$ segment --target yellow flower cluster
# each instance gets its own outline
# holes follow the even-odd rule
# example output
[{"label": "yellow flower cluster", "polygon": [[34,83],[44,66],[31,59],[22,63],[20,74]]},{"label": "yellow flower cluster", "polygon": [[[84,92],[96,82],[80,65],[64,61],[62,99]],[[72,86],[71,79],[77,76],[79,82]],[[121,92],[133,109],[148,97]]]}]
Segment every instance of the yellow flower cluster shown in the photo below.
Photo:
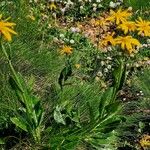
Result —
[{"label": "yellow flower cluster", "polygon": [[108,17],[102,20],[96,21],[96,25],[102,26],[106,25],[107,26],[109,21],[110,22],[115,23],[116,29],[119,29],[123,31],[124,33],[124,35],[122,36],[115,37],[115,33],[114,32],[105,36],[101,42],[100,40],[100,44],[104,46],[111,45],[116,46],[114,45],[119,45],[122,47],[120,48],[126,50],[130,55],[133,51],[134,52],[136,46],[140,46],[140,42],[136,39],[131,36],[132,35],[126,35],[132,32],[138,31],[138,35],[146,36],[150,36],[150,21],[142,20],[142,18],[140,17],[135,21],[131,21],[127,20],[132,16],[132,13],[128,10],[124,10],[121,8],[119,8],[116,12],[112,10],[110,10],[110,13]]},{"label": "yellow flower cluster", "polygon": [[120,8],[120,10],[119,8],[117,12],[116,12],[112,10],[110,10],[110,17],[107,18],[108,21],[115,21],[117,25],[126,21],[128,17],[129,17],[133,14],[131,13],[127,10],[122,10],[122,8]]},{"label": "yellow flower cluster", "polygon": [[56,8],[56,6],[54,2],[51,2],[49,5],[49,9],[51,10],[55,10]]},{"label": "yellow flower cluster", "polygon": [[143,34],[145,36],[150,36],[150,21],[142,20],[141,16],[140,18],[139,16],[139,20],[136,21],[137,24],[136,25],[138,32],[139,30],[138,34],[141,35]]},{"label": "yellow flower cluster", "polygon": [[4,37],[7,41],[11,41],[12,39],[11,34],[18,34],[11,28],[16,25],[15,23],[7,22],[8,19],[4,20],[2,20],[2,13],[0,16],[0,36],[4,36]]},{"label": "yellow flower cluster", "polygon": [[150,149],[150,135],[144,135],[140,140],[139,142],[142,147],[142,148],[149,147]]},{"label": "yellow flower cluster", "polygon": [[68,55],[72,54],[72,52],[73,48],[69,46],[63,46],[63,48],[61,50],[61,54],[65,54]]}]

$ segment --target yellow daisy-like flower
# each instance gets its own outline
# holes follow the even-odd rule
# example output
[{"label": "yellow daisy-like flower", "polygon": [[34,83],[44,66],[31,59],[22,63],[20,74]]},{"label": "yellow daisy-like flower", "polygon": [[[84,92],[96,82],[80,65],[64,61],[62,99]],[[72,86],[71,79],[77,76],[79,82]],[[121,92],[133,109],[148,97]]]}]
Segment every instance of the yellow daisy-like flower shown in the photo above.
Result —
[{"label": "yellow daisy-like flower", "polygon": [[107,18],[107,20],[111,21],[115,21],[117,25],[121,23],[126,21],[128,17],[129,17],[133,14],[130,12],[128,11],[130,10],[122,10],[122,8],[119,8],[117,12],[116,12],[112,10],[110,10],[110,17]]},{"label": "yellow daisy-like flower", "polygon": [[102,18],[103,19],[96,20],[95,23],[96,26],[103,26],[101,27],[105,26],[109,25],[109,24],[106,19]]},{"label": "yellow daisy-like flower", "polygon": [[150,21],[142,20],[142,19],[140,16],[139,19],[135,22],[138,24],[136,24],[138,32],[139,30],[138,35],[140,35],[144,34],[144,36],[150,36]]},{"label": "yellow daisy-like flower", "polygon": [[1,20],[2,16],[1,14],[0,16],[0,35],[2,36],[3,35],[7,41],[11,41],[12,39],[11,34],[17,34],[13,29],[12,31],[12,27],[16,25],[15,23],[7,22],[8,19],[4,20]]},{"label": "yellow daisy-like flower", "polygon": [[129,32],[133,31],[133,33],[136,29],[136,27],[135,22],[131,21],[128,21],[124,22],[117,27],[124,31],[124,34],[127,34]]},{"label": "yellow daisy-like flower", "polygon": [[51,2],[49,6],[50,10],[55,10],[56,8],[56,6],[54,2]]},{"label": "yellow daisy-like flower", "polygon": [[146,147],[150,147],[150,135],[144,135],[142,138],[142,140],[141,138],[139,142],[140,144],[143,148]]},{"label": "yellow daisy-like flower", "polygon": [[113,37],[115,33],[114,32],[112,33],[109,35],[108,35],[105,37],[104,38],[101,42],[100,45],[104,46],[104,47],[109,45],[113,45],[113,47],[116,43],[116,41]]},{"label": "yellow daisy-like flower", "polygon": [[78,70],[81,66],[80,64],[75,64],[75,66]]},{"label": "yellow daisy-like flower", "polygon": [[119,36],[121,37],[116,38],[116,42],[117,44],[121,44],[121,48],[124,49],[126,49],[130,55],[134,50],[135,48],[135,46],[139,46],[140,44],[140,42],[136,39],[131,36],[125,36],[123,37]]},{"label": "yellow daisy-like flower", "polygon": [[61,54],[65,54],[69,55],[73,53],[72,52],[73,48],[69,46],[64,46],[61,51]]}]

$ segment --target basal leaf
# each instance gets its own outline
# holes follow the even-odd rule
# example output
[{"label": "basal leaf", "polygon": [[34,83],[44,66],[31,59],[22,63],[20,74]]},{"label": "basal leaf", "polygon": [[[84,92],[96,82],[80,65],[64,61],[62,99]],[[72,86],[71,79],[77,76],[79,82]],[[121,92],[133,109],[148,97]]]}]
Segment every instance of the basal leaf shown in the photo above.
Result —
[{"label": "basal leaf", "polygon": [[54,118],[57,123],[61,123],[65,125],[66,124],[63,116],[61,112],[61,108],[57,106],[55,110],[54,111]]},{"label": "basal leaf", "polygon": [[23,130],[27,132],[28,130],[27,129],[27,125],[23,119],[15,117],[14,117],[10,119],[14,124]]},{"label": "basal leaf", "polygon": [[71,75],[72,73],[72,68],[70,63],[68,62],[66,66],[65,66],[61,72],[59,77],[58,82],[62,90],[63,84]]}]

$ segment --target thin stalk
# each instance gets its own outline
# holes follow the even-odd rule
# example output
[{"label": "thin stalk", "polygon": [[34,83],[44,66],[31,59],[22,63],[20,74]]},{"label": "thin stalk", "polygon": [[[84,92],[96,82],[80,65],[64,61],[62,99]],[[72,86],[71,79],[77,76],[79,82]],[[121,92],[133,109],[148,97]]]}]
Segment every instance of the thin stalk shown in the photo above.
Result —
[{"label": "thin stalk", "polygon": [[9,60],[9,55],[7,53],[5,48],[1,42],[1,44],[2,50],[7,60],[10,67],[12,73],[15,78],[15,79],[19,85],[19,87],[21,88],[22,92],[23,90],[18,77],[14,68],[10,59]]}]

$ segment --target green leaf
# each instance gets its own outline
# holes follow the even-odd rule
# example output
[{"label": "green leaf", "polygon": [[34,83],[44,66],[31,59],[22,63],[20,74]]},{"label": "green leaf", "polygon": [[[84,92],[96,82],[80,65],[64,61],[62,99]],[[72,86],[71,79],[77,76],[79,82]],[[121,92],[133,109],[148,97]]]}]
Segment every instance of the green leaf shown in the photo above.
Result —
[{"label": "green leaf", "polygon": [[5,140],[1,138],[0,139],[0,145],[4,145],[5,144]]},{"label": "green leaf", "polygon": [[119,59],[118,60],[118,65],[113,72],[114,80],[114,84],[113,84],[117,91],[121,89],[125,81],[126,75],[126,66],[121,58]]},{"label": "green leaf", "polygon": [[32,91],[34,86],[35,80],[35,78],[32,74],[30,78],[30,80],[29,78],[27,85],[28,83],[28,90],[31,91]]},{"label": "green leaf", "polygon": [[11,85],[12,89],[16,91],[16,90],[20,90],[18,91],[23,92],[19,86],[16,80],[11,76],[9,78],[9,84]]},{"label": "green leaf", "polygon": [[63,83],[71,76],[72,72],[72,68],[70,62],[68,61],[66,65],[61,72],[59,77],[58,82],[62,90],[63,86]]},{"label": "green leaf", "polygon": [[52,127],[51,126],[47,128],[46,128],[44,132],[48,133],[48,134],[52,131]]},{"label": "green leaf", "polygon": [[109,104],[112,98],[114,88],[112,87],[111,87],[107,89],[103,94],[101,98],[101,99],[99,106],[99,110],[100,116],[101,118],[104,114],[104,110],[105,106]]},{"label": "green leaf", "polygon": [[23,130],[27,132],[28,131],[27,128],[27,124],[26,124],[24,120],[23,122],[23,119],[15,117],[14,117],[10,119],[14,124]]},{"label": "green leaf", "polygon": [[118,112],[118,108],[120,107],[120,102],[115,102],[113,103],[112,103],[106,106],[105,108],[107,113],[109,114],[113,113]]},{"label": "green leaf", "polygon": [[121,77],[119,83],[120,83],[118,87],[118,90],[121,90],[123,85],[124,85],[126,78],[126,68],[127,70],[126,65],[123,65],[123,71],[121,75]]},{"label": "green leaf", "polygon": [[66,150],[75,150],[77,145],[78,145],[78,140],[74,140],[76,141],[66,141],[66,145],[65,143],[64,146],[61,146]]},{"label": "green leaf", "polygon": [[54,111],[54,118],[57,123],[61,123],[65,125],[66,124],[63,116],[61,113],[61,109],[58,105]]}]

